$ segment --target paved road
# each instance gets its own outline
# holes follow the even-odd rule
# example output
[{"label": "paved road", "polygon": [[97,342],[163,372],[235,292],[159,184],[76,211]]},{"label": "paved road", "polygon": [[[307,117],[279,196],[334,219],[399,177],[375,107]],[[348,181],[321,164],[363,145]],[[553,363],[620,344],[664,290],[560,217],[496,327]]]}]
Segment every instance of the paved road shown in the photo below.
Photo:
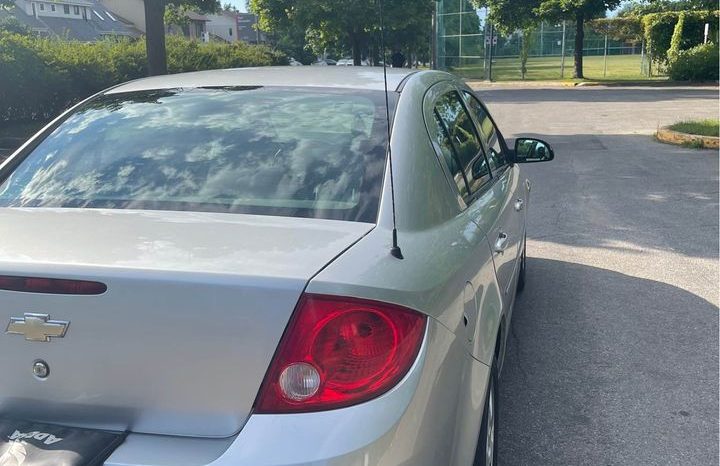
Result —
[{"label": "paved road", "polygon": [[480,92],[508,135],[541,134],[556,147],[556,162],[527,166],[526,173],[534,184],[528,223],[528,285],[516,304],[507,363],[501,380],[500,459],[501,465],[718,465],[718,153],[662,145],[648,136],[656,127],[685,117],[718,116],[717,89],[582,88],[578,89],[494,89]]}]

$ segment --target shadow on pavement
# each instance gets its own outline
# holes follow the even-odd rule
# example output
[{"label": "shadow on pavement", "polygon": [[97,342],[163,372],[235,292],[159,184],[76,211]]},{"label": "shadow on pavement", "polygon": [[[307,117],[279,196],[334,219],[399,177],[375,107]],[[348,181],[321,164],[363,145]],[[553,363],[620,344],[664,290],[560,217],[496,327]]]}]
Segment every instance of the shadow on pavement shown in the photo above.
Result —
[{"label": "shadow on pavement", "polygon": [[718,465],[718,308],[707,301],[676,287],[584,265],[528,257],[528,281],[524,292],[519,295],[513,316],[507,357],[500,384],[500,457],[502,465]]}]

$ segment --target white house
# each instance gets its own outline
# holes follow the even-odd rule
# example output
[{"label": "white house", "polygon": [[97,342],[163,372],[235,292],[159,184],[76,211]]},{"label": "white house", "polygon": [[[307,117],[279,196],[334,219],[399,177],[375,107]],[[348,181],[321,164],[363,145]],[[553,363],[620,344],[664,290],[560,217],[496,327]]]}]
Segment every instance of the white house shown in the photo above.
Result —
[{"label": "white house", "polygon": [[214,38],[221,39],[227,42],[234,42],[239,40],[238,33],[238,27],[237,14],[230,11],[223,11],[218,14],[205,15],[209,21],[206,24],[206,31]]},{"label": "white house", "polygon": [[0,19],[7,17],[12,17],[38,34],[53,36],[82,41],[94,41],[109,37],[125,36],[130,37],[138,37],[140,32],[117,17],[97,0],[14,0],[14,5],[8,10],[0,9]]},{"label": "white house", "polygon": [[21,9],[27,14],[36,18],[43,17],[54,17],[76,19],[87,19],[92,13],[93,2],[89,0],[67,0],[49,1],[21,0],[16,0],[15,3],[17,7]]}]

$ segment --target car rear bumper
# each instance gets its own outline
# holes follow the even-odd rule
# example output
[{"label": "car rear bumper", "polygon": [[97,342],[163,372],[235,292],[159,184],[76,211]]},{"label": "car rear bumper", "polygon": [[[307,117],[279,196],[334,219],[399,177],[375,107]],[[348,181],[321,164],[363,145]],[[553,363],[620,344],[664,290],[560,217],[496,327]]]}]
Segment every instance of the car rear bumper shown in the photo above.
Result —
[{"label": "car rear bumper", "polygon": [[[433,466],[452,463],[456,425],[460,375],[464,350],[452,333],[433,319],[429,319],[425,339],[417,360],[403,380],[389,392],[376,399],[351,407],[317,413],[278,415],[252,415],[237,436],[225,439],[203,439],[131,434],[123,445],[106,461],[105,466],[305,466],[343,466],[354,465],[371,466],[405,464]],[[486,366],[473,360],[483,378],[487,378]]]}]

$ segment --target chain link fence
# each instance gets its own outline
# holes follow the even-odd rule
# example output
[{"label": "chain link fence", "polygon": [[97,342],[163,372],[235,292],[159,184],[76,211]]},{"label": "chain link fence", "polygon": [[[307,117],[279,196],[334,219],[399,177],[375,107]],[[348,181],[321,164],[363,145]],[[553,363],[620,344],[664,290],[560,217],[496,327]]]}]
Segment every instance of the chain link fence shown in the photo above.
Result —
[{"label": "chain link fence", "polygon": [[[438,68],[448,70],[469,79],[514,80],[553,80],[573,77],[574,58],[575,23],[568,21],[555,24],[546,22],[541,23],[524,34],[520,30],[507,36],[500,35],[486,20],[487,9],[475,9],[468,0],[439,0],[436,16],[437,26],[436,43]],[[643,42],[638,39],[637,43],[617,41],[605,34],[598,33],[586,25],[584,33],[584,74],[586,79],[647,79],[650,73],[648,60]]]}]

